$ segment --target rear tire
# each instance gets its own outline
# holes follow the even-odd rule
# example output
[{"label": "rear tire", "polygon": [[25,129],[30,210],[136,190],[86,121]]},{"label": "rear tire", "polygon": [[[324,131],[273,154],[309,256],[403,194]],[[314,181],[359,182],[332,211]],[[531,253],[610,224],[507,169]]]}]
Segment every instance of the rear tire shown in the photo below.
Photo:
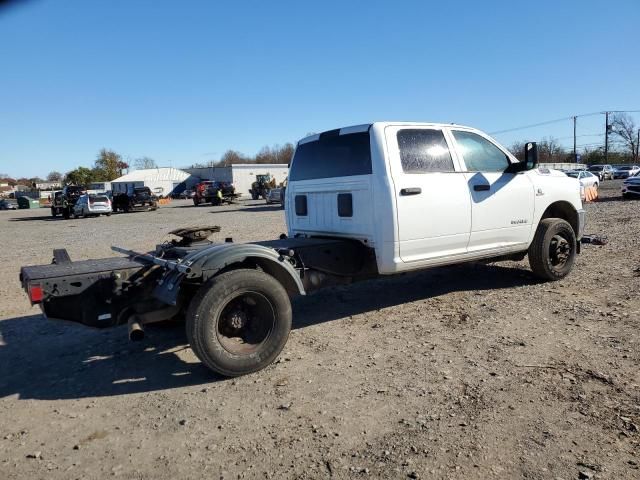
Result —
[{"label": "rear tire", "polygon": [[539,278],[546,281],[554,281],[559,280],[567,276],[571,270],[575,261],[576,251],[576,238],[574,230],[567,221],[557,218],[542,219],[538,227],[528,251],[529,261],[533,273]]},{"label": "rear tire", "polygon": [[253,191],[251,191],[251,194],[252,200],[258,200],[259,198],[259,196],[257,192]]},{"label": "rear tire", "polygon": [[201,288],[190,303],[186,318],[186,333],[192,349],[198,358],[210,369],[222,375],[230,377],[248,374],[263,369],[274,361],[285,345],[291,328],[292,313],[289,297],[283,286],[273,277],[257,270],[242,269],[228,272],[215,277]]}]

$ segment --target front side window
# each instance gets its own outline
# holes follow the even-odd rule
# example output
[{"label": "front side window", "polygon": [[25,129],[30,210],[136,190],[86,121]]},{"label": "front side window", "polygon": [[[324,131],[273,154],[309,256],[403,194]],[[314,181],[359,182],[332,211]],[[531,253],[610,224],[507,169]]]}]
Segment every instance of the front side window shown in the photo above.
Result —
[{"label": "front side window", "polygon": [[468,171],[475,171],[498,172],[504,171],[508,167],[510,163],[506,154],[490,141],[481,136],[471,132],[453,130],[452,133],[457,143],[458,149],[462,155]]},{"label": "front side window", "polygon": [[404,129],[398,131],[397,136],[401,162],[404,173],[410,173],[451,172],[455,170],[450,152],[442,131],[441,130],[421,129]]}]

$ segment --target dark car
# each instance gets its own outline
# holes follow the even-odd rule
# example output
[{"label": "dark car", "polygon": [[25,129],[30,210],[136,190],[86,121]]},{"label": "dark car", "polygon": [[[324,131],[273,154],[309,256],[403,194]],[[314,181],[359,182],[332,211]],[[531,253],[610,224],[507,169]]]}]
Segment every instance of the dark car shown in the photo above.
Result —
[{"label": "dark car", "polygon": [[2,199],[1,201],[0,199],[0,210],[15,210],[18,208],[17,207],[16,203],[6,199]]},{"label": "dark car", "polygon": [[114,212],[120,211],[127,212],[133,211],[154,210],[158,209],[158,197],[152,193],[149,187],[135,187],[133,190],[127,193],[121,193],[113,195],[112,206]]}]

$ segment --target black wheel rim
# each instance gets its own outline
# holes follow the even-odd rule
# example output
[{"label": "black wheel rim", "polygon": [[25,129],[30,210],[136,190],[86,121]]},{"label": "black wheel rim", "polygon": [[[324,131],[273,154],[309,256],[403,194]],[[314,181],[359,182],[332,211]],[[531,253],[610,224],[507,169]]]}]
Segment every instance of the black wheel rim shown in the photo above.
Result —
[{"label": "black wheel rim", "polygon": [[552,237],[549,248],[549,265],[555,270],[562,270],[567,264],[570,261],[572,253],[572,248],[571,242],[567,238],[560,234],[557,234]]},{"label": "black wheel rim", "polygon": [[272,304],[267,297],[257,292],[250,291],[237,294],[224,305],[219,317],[216,331],[220,344],[230,353],[236,355],[249,355],[255,352],[266,342],[274,328],[276,318],[275,311]]}]

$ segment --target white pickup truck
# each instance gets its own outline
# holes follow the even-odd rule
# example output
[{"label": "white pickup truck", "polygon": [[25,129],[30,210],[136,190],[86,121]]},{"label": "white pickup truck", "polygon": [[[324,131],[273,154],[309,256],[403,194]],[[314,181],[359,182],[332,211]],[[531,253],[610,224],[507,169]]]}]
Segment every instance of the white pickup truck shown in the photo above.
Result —
[{"label": "white pickup truck", "polygon": [[288,233],[275,240],[244,244],[211,242],[205,238],[216,229],[182,229],[174,232],[181,240],[157,246],[154,252],[143,253],[112,247],[127,257],[72,262],[65,250],[54,250],[54,265],[22,267],[20,278],[33,303],[39,303],[47,317],[76,321],[96,328],[128,323],[130,339],[142,339],[146,324],[184,315],[190,345],[202,362],[221,375],[234,376],[256,371],[273,362],[285,345],[291,327],[292,315],[290,298],[328,286],[438,266],[485,259],[523,259],[527,254],[534,274],[544,280],[560,280],[570,272],[579,249],[585,218],[578,181],[559,172],[538,168],[536,144],[527,143],[523,163],[487,135],[475,129],[451,124],[383,122],[332,130],[299,141],[291,165],[285,202]]}]

